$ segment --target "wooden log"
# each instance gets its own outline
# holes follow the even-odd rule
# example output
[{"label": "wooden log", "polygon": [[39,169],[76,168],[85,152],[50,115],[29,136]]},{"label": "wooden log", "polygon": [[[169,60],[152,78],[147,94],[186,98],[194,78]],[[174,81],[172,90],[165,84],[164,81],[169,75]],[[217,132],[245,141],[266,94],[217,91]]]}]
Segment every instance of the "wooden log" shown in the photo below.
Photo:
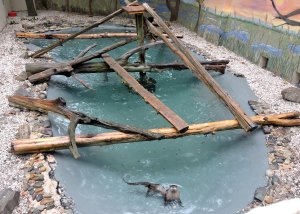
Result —
[{"label": "wooden log", "polygon": [[[147,11],[154,17],[157,24],[161,27],[174,43],[180,51],[176,50],[176,48],[172,49],[184,62],[203,83],[222,100],[232,113],[239,122],[245,131],[251,131],[257,127],[240,107],[229,94],[224,91],[221,87],[208,73],[205,69],[199,62],[181,42],[176,38],[168,27],[164,22],[157,14],[147,3],[143,3],[143,5]],[[172,45],[165,36],[146,19],[146,22],[151,31],[155,32],[155,34],[165,41],[165,42],[170,48]]]},{"label": "wooden log", "polygon": [[[175,63],[159,64],[150,63],[143,65],[142,65],[138,63],[129,63],[125,65],[120,64],[124,67],[126,71],[131,72],[163,72],[164,70],[168,70],[172,69],[178,71],[189,69],[182,63],[173,62]],[[114,72],[106,63],[102,62],[91,62],[89,63],[84,63],[79,66],[74,68],[74,73],[101,73]],[[57,66],[57,63],[27,63],[25,67],[27,75],[28,76],[30,76],[46,69],[53,68]],[[215,71],[219,72],[223,74],[225,73],[226,65],[204,65],[207,71],[208,70]]]},{"label": "wooden log", "polygon": [[143,97],[146,102],[150,104],[153,108],[165,118],[168,122],[174,126],[177,131],[181,132],[185,132],[188,128],[188,124],[163,103],[155,96],[147,90],[141,85],[140,85],[138,81],[129,74],[120,64],[107,54],[102,54],[102,56],[104,60],[123,80],[128,85],[136,92],[141,96]]},{"label": "wooden log", "polygon": [[[42,39],[65,39],[71,36],[73,34],[56,33],[58,34],[45,33],[41,33],[23,32],[16,32],[16,37],[19,38],[23,38]],[[132,33],[120,32],[114,33],[104,32],[106,33],[87,34],[82,34],[75,37],[74,39],[90,39],[109,38],[130,37],[137,37],[137,33]],[[179,34],[175,36],[178,38],[183,38],[183,35]]]},{"label": "wooden log", "polygon": [[109,46],[102,49],[101,50],[87,56],[77,58],[66,63],[60,64],[58,68],[58,66],[54,68],[50,68],[42,72],[33,75],[27,78],[32,83],[37,83],[47,81],[53,75],[55,75],[63,73],[66,75],[71,75],[74,69],[73,67],[90,60],[96,58],[100,57],[101,55],[102,54],[124,45],[129,43],[135,40],[135,38],[129,38],[131,39],[123,40],[121,41]]},{"label": "wooden log", "polygon": [[131,133],[138,133],[141,135],[151,138],[160,139],[162,136],[159,134],[149,132],[145,130],[134,127],[128,125],[124,125],[108,121],[102,120],[98,118],[90,117],[82,113],[70,110],[66,107],[66,103],[63,98],[59,98],[55,100],[45,100],[37,99],[21,96],[9,96],[8,101],[15,106],[22,107],[32,110],[43,112],[53,112],[61,115],[69,119],[70,121],[68,130],[71,142],[69,146],[72,153],[76,159],[80,157],[77,148],[75,140],[75,131],[77,124],[91,125],[109,129],[112,129],[124,132]]},{"label": "wooden log", "polygon": [[[98,22],[89,26],[78,32],[73,34],[68,37],[64,39],[62,39],[49,46],[37,51],[29,56],[30,57],[35,58],[39,57],[57,47],[62,45],[64,43],[78,36],[79,35],[84,33],[104,23],[108,21],[114,17],[122,13],[124,9],[120,9],[103,18]],[[135,1],[131,3],[128,5],[134,4],[137,2]]]},{"label": "wooden log", "polygon": [[[192,124],[189,126],[189,130],[184,133],[178,133],[175,128],[164,128],[150,129],[149,131],[163,135],[163,139],[167,139],[178,138],[191,135],[204,135],[211,134],[222,131],[241,128],[237,120],[225,120],[223,121],[211,122],[199,124]],[[16,154],[23,154],[41,152],[47,152],[64,149],[67,149],[69,144],[69,137],[64,136],[62,137],[57,137],[34,139],[30,139],[14,140],[11,144],[11,151]],[[123,143],[127,143],[143,141],[148,141],[151,140],[136,134],[127,134],[119,132],[112,132],[108,133],[104,133],[95,135],[76,135],[76,142],[78,147],[97,146],[103,146]],[[262,125],[298,126],[300,126],[300,119],[292,119],[299,117],[300,113],[298,112],[292,112],[288,113],[263,116],[252,116],[251,119],[256,123]]]},{"label": "wooden log", "polygon": [[[19,38],[24,38],[43,39],[65,39],[71,36],[73,34],[52,34],[40,33],[22,32],[16,32],[16,37]],[[74,39],[93,39],[106,38],[125,37],[135,37],[138,35],[135,33],[128,33],[124,32],[116,33],[112,33],[104,32],[106,33],[88,34],[82,34],[75,37]]]}]

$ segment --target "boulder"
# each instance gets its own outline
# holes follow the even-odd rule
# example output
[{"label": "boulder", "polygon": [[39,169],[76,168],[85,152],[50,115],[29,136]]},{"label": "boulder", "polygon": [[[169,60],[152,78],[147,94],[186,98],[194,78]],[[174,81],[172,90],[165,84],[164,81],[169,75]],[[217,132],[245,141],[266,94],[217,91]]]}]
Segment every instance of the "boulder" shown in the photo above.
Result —
[{"label": "boulder", "polygon": [[283,99],[287,100],[288,101],[299,103],[300,103],[300,88],[290,87],[286,89],[285,89],[281,92]]},{"label": "boulder", "polygon": [[0,191],[0,213],[3,214],[11,214],[15,207],[19,205],[20,192],[11,190],[12,189],[7,189]]}]

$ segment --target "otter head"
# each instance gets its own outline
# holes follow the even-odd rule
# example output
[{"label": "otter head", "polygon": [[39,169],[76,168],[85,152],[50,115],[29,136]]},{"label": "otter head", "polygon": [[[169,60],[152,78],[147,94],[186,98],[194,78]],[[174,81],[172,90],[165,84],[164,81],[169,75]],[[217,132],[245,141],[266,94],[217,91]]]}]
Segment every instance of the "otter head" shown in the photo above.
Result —
[{"label": "otter head", "polygon": [[176,193],[178,190],[178,186],[176,185],[170,185],[169,189],[172,193]]}]

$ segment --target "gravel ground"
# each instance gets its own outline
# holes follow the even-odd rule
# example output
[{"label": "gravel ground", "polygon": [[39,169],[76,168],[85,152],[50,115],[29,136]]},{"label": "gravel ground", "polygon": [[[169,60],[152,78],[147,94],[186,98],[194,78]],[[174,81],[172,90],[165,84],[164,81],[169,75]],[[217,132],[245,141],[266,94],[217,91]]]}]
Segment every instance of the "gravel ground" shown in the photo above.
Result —
[{"label": "gravel ground", "polygon": [[[19,126],[30,121],[30,112],[16,110],[9,107],[6,96],[13,94],[17,87],[24,84],[15,80],[15,76],[24,70],[25,63],[34,61],[31,59],[24,59],[20,56],[26,51],[23,42],[15,39],[14,31],[20,31],[31,27],[47,20],[73,23],[73,26],[82,26],[87,25],[99,19],[99,17],[90,17],[53,11],[39,12],[38,20],[32,19],[21,19],[21,17],[26,17],[24,13],[18,13],[18,17],[14,18],[8,21],[14,21],[18,24],[8,25],[0,34],[0,68],[0,92],[0,127],[0,137],[1,141],[0,148],[0,189],[7,188],[11,188],[15,190],[21,190],[22,183],[24,180],[24,175],[21,169],[23,165],[28,158],[27,156],[16,156],[9,153],[10,143],[14,138]],[[183,41],[195,47],[209,59],[230,59],[229,71],[243,74],[246,78],[251,88],[258,98],[259,102],[268,104],[270,112],[277,113],[300,110],[300,105],[282,100],[281,91],[288,87],[293,86],[284,80],[240,57],[222,47],[213,45],[189,30],[177,24],[172,24],[173,31],[184,36]],[[281,189],[272,193],[273,200],[270,203],[288,198],[300,197],[300,146],[300,128],[291,128],[284,131],[290,136],[290,140],[287,146],[293,156],[289,169],[281,168],[273,172],[278,176],[281,181]],[[21,204],[13,213],[27,213],[28,205],[26,197],[21,197]],[[133,24],[132,20],[116,18],[113,21],[120,24]],[[266,202],[249,204],[249,208],[260,205],[264,205]]]}]

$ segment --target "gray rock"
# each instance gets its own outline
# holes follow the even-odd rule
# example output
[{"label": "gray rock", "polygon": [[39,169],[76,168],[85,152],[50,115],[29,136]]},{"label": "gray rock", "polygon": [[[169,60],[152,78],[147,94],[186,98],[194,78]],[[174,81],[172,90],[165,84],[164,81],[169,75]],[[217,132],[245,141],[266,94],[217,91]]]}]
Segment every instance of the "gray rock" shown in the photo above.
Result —
[{"label": "gray rock", "polygon": [[34,214],[41,214],[40,210],[38,208],[34,208],[31,213]]},{"label": "gray rock", "polygon": [[268,126],[262,126],[262,131],[263,129],[264,134],[270,134],[271,132],[271,128]]},{"label": "gray rock", "polygon": [[273,175],[271,180],[271,184],[274,185],[281,184],[281,182],[278,176],[274,175]]},{"label": "gray rock", "polygon": [[0,191],[0,213],[3,214],[11,214],[14,209],[19,204],[20,192],[14,191],[10,189],[7,189]]},{"label": "gray rock", "polygon": [[265,187],[260,187],[255,190],[254,199],[255,199],[261,202],[263,201],[265,197],[267,192],[267,188]]},{"label": "gray rock", "polygon": [[46,206],[46,209],[49,210],[55,208],[55,206],[54,202],[50,202],[52,203],[48,203]]},{"label": "gray rock", "polygon": [[36,182],[33,186],[34,188],[38,188],[42,187],[44,183],[41,181]]},{"label": "gray rock", "polygon": [[27,79],[27,75],[26,71],[22,71],[22,72],[14,78],[18,81],[25,81]]},{"label": "gray rock", "polygon": [[42,196],[44,195],[39,194],[35,197],[36,201],[40,202],[44,197]]},{"label": "gray rock", "polygon": [[26,89],[24,86],[20,86],[15,92],[14,95],[16,95],[30,97],[31,95]]},{"label": "gray rock", "polygon": [[44,128],[50,128],[51,127],[51,123],[50,120],[46,120],[41,123]]},{"label": "gray rock", "polygon": [[18,130],[18,132],[16,136],[17,139],[29,139],[30,137],[31,132],[30,130],[30,126],[28,124],[24,124],[20,126]]},{"label": "gray rock", "polygon": [[300,88],[290,87],[286,89],[285,89],[281,92],[283,99],[287,100],[288,101],[299,103],[300,103]]},{"label": "gray rock", "polygon": [[36,207],[38,210],[42,212],[46,207],[47,206],[41,205],[40,205]]},{"label": "gray rock", "polygon": [[41,93],[37,96],[41,99],[46,99],[47,98],[46,94],[42,93]]}]

